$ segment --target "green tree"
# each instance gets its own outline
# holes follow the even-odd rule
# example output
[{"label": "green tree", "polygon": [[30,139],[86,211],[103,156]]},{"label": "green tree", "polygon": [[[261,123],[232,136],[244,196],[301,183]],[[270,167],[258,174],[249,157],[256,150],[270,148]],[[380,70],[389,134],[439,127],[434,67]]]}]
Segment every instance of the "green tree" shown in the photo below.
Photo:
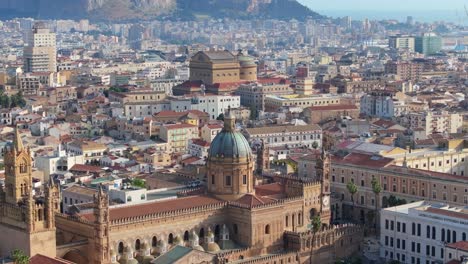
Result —
[{"label": "green tree", "polygon": [[318,147],[318,145],[317,141],[314,141],[312,144],[312,148],[315,149],[319,148]]},{"label": "green tree", "polygon": [[146,187],[146,182],[142,179],[136,178],[134,179],[133,179],[131,183],[132,185],[137,187],[144,188]]},{"label": "green tree", "polygon": [[320,231],[320,230],[322,226],[321,219],[319,215],[316,215],[310,219],[310,223],[308,226],[309,229],[312,233],[312,243],[310,249],[310,254],[309,263],[312,264],[313,254],[313,247],[315,243],[315,238],[318,231]]},{"label": "green tree", "polygon": [[353,215],[355,203],[354,200],[354,195],[357,193],[358,189],[356,184],[353,183],[355,182],[349,181],[347,184],[347,189],[351,196],[352,205],[352,209],[351,214]]},{"label": "green tree", "polygon": [[224,114],[222,113],[215,119],[218,120],[224,121]]},{"label": "green tree", "polygon": [[11,252],[11,256],[15,264],[29,264],[29,258],[22,250],[16,249]]},{"label": "green tree", "polygon": [[377,229],[378,213],[378,204],[380,197],[379,197],[382,190],[380,182],[375,178],[373,178],[371,182],[373,192],[375,196],[375,226]]}]

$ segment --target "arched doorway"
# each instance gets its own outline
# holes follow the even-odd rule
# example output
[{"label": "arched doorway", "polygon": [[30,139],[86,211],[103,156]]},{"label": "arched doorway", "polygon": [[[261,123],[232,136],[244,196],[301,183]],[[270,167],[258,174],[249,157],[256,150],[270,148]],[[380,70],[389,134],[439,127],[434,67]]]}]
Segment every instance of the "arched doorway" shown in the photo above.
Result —
[{"label": "arched doorway", "polygon": [[219,241],[220,233],[220,226],[218,225],[216,225],[214,234],[215,236],[215,241]]},{"label": "arched doorway", "polygon": [[185,241],[189,241],[189,232],[187,231],[185,231],[183,239]]},{"label": "arched doorway", "polygon": [[199,232],[199,237],[200,239],[204,238],[205,235],[204,228],[201,228]]},{"label": "arched doorway", "polygon": [[310,219],[314,218],[317,214],[318,216],[317,210],[314,208],[313,207],[310,211]]},{"label": "arched doorway", "polygon": [[140,239],[137,239],[135,242],[135,250],[140,250],[141,248],[141,244]]},{"label": "arched doorway", "polygon": [[152,247],[156,247],[157,245],[157,240],[156,236],[153,236],[152,241],[151,245],[152,243]]},{"label": "arched doorway", "polygon": [[168,237],[168,244],[173,244],[173,240],[174,238],[172,233],[170,233]]}]

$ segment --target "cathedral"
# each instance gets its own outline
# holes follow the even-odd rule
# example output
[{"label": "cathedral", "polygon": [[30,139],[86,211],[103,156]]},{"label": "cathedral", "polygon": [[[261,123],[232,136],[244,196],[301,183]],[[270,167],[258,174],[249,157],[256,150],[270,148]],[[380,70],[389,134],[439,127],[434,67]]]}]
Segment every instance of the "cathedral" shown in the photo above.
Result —
[{"label": "cathedral", "polygon": [[[4,254],[16,248],[24,249],[31,256],[38,253],[54,257],[59,257],[78,264],[92,263],[96,264],[113,263],[229,263],[309,263],[311,248],[315,249],[313,259],[319,263],[333,263],[336,258],[343,257],[358,250],[363,231],[357,226],[331,226],[329,169],[331,164],[325,152],[317,159],[317,182],[286,176],[277,176],[264,183],[255,174],[255,162],[260,160],[260,171],[266,169],[265,156],[268,147],[263,144],[256,159],[244,135],[235,130],[235,118],[229,113],[225,118],[224,128],[211,143],[207,162],[206,187],[182,194],[175,199],[122,206],[110,206],[107,194],[101,187],[88,209],[71,215],[60,213],[58,209],[59,197],[57,187],[51,184],[46,187],[43,199],[35,199],[31,191],[31,160],[29,150],[24,148],[17,133],[14,145],[6,155],[6,186],[0,197],[0,232],[19,239],[11,244],[0,243],[0,253]],[[310,217],[320,216],[323,227],[316,235],[309,232]]]},{"label": "cathedral", "polygon": [[0,242],[0,256],[8,256],[14,249],[20,249],[28,255],[33,256],[39,253],[44,255],[56,257],[56,238],[55,213],[59,212],[59,192],[58,187],[51,183],[44,188],[45,192],[42,198],[37,198],[33,195],[32,180],[32,163],[30,150],[24,147],[20,135],[16,129],[13,144],[4,154],[5,174],[5,187],[0,189],[0,233],[4,237],[8,238],[8,243]]}]

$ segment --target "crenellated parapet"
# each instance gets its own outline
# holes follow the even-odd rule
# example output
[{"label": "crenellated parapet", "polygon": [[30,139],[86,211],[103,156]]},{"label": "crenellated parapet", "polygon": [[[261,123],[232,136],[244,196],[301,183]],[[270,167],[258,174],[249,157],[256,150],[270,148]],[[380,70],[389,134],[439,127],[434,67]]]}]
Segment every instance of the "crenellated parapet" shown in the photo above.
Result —
[{"label": "crenellated parapet", "polygon": [[202,213],[206,213],[212,211],[219,210],[225,208],[228,204],[228,202],[220,202],[213,204],[200,206],[191,208],[175,210],[171,210],[163,212],[150,214],[139,216],[129,217],[112,220],[110,221],[110,225],[113,226],[121,225],[132,224],[139,222],[149,221],[150,220],[163,218],[174,217],[185,215],[197,214]]},{"label": "crenellated parapet", "polygon": [[251,206],[246,204],[233,201],[228,201],[228,205],[232,207],[241,208],[252,210],[258,209],[271,208],[279,206],[283,206],[286,204],[293,202],[297,202],[301,201],[302,203],[303,197],[301,196],[297,196],[293,197],[290,197],[282,199],[268,203],[256,205]]},{"label": "crenellated parapet", "polygon": [[[340,240],[344,238],[351,238],[347,243],[359,243],[363,237],[364,231],[363,227],[359,225],[349,224],[345,224],[339,225],[326,226],[320,231],[314,234],[314,233],[310,231],[304,232],[299,232],[285,231],[285,240],[286,246],[289,250],[298,251],[309,251],[311,247],[317,249],[326,246],[333,246]],[[354,242],[351,240],[355,239]]]},{"label": "crenellated parapet", "polygon": [[265,255],[261,248],[255,247],[250,247],[248,248],[238,249],[225,252],[218,253],[216,257],[216,263],[222,264],[234,262],[239,263],[247,263],[251,264],[258,263],[298,263],[298,253],[290,251],[281,252]]}]

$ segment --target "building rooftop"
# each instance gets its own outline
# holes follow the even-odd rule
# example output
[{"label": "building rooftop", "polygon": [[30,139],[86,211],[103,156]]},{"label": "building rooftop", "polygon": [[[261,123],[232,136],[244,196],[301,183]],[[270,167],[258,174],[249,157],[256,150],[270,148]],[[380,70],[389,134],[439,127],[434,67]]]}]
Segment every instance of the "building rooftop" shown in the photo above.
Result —
[{"label": "building rooftop", "polygon": [[295,125],[277,126],[266,127],[246,128],[245,131],[250,135],[257,135],[266,134],[296,132],[320,131],[322,131],[321,127],[316,124],[311,124],[309,125],[301,125],[293,126]]}]

